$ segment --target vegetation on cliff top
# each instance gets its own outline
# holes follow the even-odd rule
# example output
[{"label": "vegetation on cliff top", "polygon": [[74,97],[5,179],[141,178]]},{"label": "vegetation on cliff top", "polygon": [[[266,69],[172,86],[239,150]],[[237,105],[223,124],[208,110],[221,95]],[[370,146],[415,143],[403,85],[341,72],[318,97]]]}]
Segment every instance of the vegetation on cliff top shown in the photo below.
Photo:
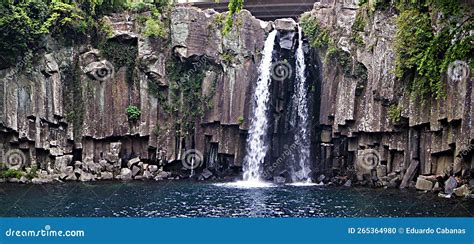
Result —
[{"label": "vegetation on cliff top", "polygon": [[[98,36],[103,30],[103,23],[99,20],[105,15],[110,13],[128,9],[135,10],[141,8],[147,8],[162,9],[169,4],[170,0],[144,0],[142,1],[130,0],[46,0],[42,1],[36,0],[8,0],[0,3],[0,68],[4,68],[16,64],[20,59],[28,53],[33,53],[45,47],[45,39],[48,34],[67,43],[81,43],[88,39],[92,41],[96,41]],[[163,35],[158,23],[154,17],[154,22],[149,20],[147,32],[150,36],[157,35]]]},{"label": "vegetation on cliff top", "polygon": [[396,67],[395,71],[395,75],[399,78],[411,77],[410,91],[415,97],[424,98],[433,97],[440,99],[446,96],[446,74],[449,64],[457,60],[463,61],[469,64],[472,70],[474,69],[472,57],[474,53],[472,42],[474,38],[470,33],[474,26],[473,16],[467,16],[467,12],[458,1],[442,0],[417,0],[404,4],[398,3],[396,7],[400,13],[397,18],[397,30],[395,38]]}]

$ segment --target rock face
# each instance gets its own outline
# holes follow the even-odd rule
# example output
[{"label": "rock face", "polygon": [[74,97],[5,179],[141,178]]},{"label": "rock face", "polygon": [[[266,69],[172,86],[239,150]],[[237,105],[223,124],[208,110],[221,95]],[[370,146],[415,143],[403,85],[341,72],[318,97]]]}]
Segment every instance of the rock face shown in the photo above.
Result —
[{"label": "rock face", "polygon": [[[318,169],[323,172],[341,172],[349,174],[353,164],[359,180],[365,175],[395,173],[403,179],[402,187],[407,187],[416,180],[417,175],[436,175],[455,174],[469,177],[474,167],[473,149],[474,145],[474,127],[471,122],[474,115],[474,107],[471,102],[474,97],[472,79],[468,78],[457,82],[447,81],[447,98],[443,100],[428,99],[424,104],[403,92],[407,85],[405,81],[397,81],[392,71],[395,66],[395,56],[393,46],[396,29],[395,15],[394,11],[375,11],[361,31],[355,31],[353,27],[359,8],[357,1],[337,0],[323,0],[316,3],[313,10],[309,14],[315,17],[322,28],[327,28],[336,46],[342,53],[339,58],[327,58],[328,50],[322,48],[312,50],[321,76],[321,82],[317,88],[320,94],[319,103],[319,120],[322,130],[317,141],[319,149],[317,157],[319,162]],[[401,117],[398,122],[390,121],[389,110],[392,105],[400,106]],[[351,41],[354,35],[358,35],[362,43]],[[340,60],[345,57],[345,63]]]},{"label": "rock face", "polygon": [[[198,170],[206,169],[205,175],[220,176],[242,166],[253,103],[253,93],[258,76],[258,67],[266,35],[273,28],[271,23],[258,20],[245,10],[238,14],[232,31],[226,37],[221,34],[222,14],[190,7],[176,7],[169,16],[169,38],[150,38],[142,34],[143,25],[132,15],[126,13],[109,15],[105,20],[112,28],[112,33],[104,45],[110,49],[102,50],[90,43],[64,47],[58,40],[49,37],[46,50],[39,52],[32,68],[25,69],[23,63],[0,71],[0,162],[8,162],[8,156],[19,155],[9,167],[25,168],[36,166],[41,173],[33,183],[48,183],[53,179],[90,181],[97,179],[164,179],[172,177],[171,171],[179,171],[185,168],[180,162],[194,149],[202,160]],[[324,174],[329,178],[338,175],[355,176],[340,182],[355,184],[356,180],[392,186],[402,182],[403,188],[414,184],[418,175],[468,174],[474,167],[472,154],[474,131],[472,124],[474,96],[471,79],[449,84],[447,100],[432,100],[422,104],[401,92],[405,84],[397,83],[391,71],[394,67],[393,39],[396,29],[394,13],[377,11],[359,34],[364,42],[359,46],[351,42],[352,29],[358,9],[357,1],[323,0],[316,3],[310,14],[316,17],[322,26],[331,30],[331,35],[348,60],[344,66],[338,59],[326,58],[327,49],[311,49],[304,39],[307,69],[308,105],[310,114],[311,162],[313,176]],[[265,179],[279,182],[287,169],[297,146],[293,140],[298,117],[291,102],[295,87],[295,53],[298,39],[297,24],[291,19],[280,19],[273,24],[278,31],[273,60],[275,64],[290,63],[289,72],[286,77],[273,79],[270,88],[268,151],[264,169]],[[388,116],[389,106],[397,103],[401,108],[401,122],[393,123]],[[132,105],[140,109],[140,115],[132,120],[127,111]],[[124,65],[123,56],[132,61]],[[118,56],[109,50],[121,50]]]}]

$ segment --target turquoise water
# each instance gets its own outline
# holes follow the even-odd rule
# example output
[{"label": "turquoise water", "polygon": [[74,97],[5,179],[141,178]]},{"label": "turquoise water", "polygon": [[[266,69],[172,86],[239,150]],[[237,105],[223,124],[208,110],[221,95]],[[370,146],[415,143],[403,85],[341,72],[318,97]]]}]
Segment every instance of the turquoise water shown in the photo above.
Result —
[{"label": "turquoise water", "polygon": [[162,182],[126,182],[68,183],[62,184],[38,185],[0,184],[0,216],[87,216],[91,217],[100,216],[166,217],[333,217],[396,216],[474,216],[474,205],[472,200],[456,199],[441,199],[434,194],[390,189],[348,188],[312,186],[284,186],[247,189],[223,186],[210,183],[201,183],[186,181],[166,181]]}]

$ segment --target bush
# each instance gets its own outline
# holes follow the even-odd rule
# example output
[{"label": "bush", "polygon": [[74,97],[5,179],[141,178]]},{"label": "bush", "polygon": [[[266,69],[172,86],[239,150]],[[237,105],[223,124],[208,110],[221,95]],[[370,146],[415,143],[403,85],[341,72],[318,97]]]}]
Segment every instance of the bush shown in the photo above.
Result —
[{"label": "bush", "polygon": [[6,178],[4,179],[11,178],[17,178],[17,179],[21,178],[24,174],[23,172],[18,170],[12,169],[9,169],[5,170],[1,170],[0,173],[0,178]]},{"label": "bush", "polygon": [[148,37],[157,37],[164,38],[167,36],[167,32],[165,27],[162,21],[158,19],[150,18],[149,17],[145,23],[144,34],[144,35]]},{"label": "bush", "polygon": [[134,121],[138,120],[141,114],[141,112],[139,108],[135,106],[130,105],[126,110],[128,117],[130,121]]}]

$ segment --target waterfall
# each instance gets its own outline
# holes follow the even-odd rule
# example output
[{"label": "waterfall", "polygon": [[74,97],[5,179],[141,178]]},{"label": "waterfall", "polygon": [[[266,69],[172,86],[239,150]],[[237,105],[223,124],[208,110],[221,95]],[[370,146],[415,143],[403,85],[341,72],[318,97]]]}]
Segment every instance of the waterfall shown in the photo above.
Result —
[{"label": "waterfall", "polygon": [[261,173],[268,146],[265,140],[268,128],[268,121],[267,114],[269,98],[270,94],[269,89],[271,78],[272,54],[274,49],[274,44],[277,32],[276,30],[273,30],[266,39],[261,62],[259,66],[259,78],[256,85],[256,89],[253,98],[255,102],[254,110],[251,118],[251,122],[247,142],[247,153],[244,159],[244,181],[251,182],[259,182],[261,179]]},{"label": "waterfall", "polygon": [[303,49],[302,30],[300,26],[298,26],[298,34],[299,38],[298,43],[298,47],[296,53],[296,72],[295,93],[293,97],[293,104],[295,104],[297,108],[297,117],[298,121],[295,133],[295,142],[297,146],[297,152],[296,154],[298,171],[293,173],[292,178],[293,182],[306,182],[310,183],[311,179],[310,175],[310,147],[309,130],[307,97],[308,93],[306,85],[305,69],[306,69],[304,53]]}]

